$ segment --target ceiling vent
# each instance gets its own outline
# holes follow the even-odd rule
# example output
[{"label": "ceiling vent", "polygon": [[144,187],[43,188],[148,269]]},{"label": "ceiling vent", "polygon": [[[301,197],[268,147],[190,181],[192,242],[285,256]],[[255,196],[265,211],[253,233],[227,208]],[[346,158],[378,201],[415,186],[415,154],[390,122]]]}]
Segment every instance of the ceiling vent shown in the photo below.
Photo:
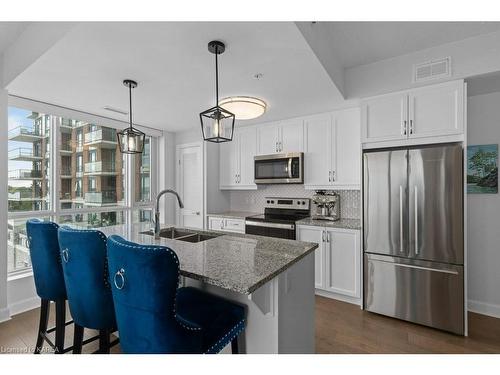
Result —
[{"label": "ceiling vent", "polygon": [[414,65],[413,72],[413,82],[420,82],[449,77],[451,77],[451,57],[445,57],[447,58],[437,59]]}]

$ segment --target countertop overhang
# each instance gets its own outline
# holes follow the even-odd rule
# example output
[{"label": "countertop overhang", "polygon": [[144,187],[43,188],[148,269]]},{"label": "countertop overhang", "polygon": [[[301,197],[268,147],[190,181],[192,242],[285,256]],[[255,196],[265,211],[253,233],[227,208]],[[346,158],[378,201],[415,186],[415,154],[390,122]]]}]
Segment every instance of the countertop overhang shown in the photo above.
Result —
[{"label": "countertop overhang", "polygon": [[[306,242],[251,235],[213,231],[201,231],[205,233],[219,234],[220,236],[201,242],[193,243],[172,239],[161,238],[156,241],[153,236],[139,233],[150,229],[151,225],[147,223],[129,225],[119,225],[97,228],[108,236],[115,234],[135,243],[150,245],[158,245],[165,246],[173,250],[179,258],[181,275],[242,294],[250,294],[286,270],[316,249],[319,244]],[[170,228],[174,225],[162,225],[162,228]],[[188,230],[200,232],[198,229],[182,228]]]}]

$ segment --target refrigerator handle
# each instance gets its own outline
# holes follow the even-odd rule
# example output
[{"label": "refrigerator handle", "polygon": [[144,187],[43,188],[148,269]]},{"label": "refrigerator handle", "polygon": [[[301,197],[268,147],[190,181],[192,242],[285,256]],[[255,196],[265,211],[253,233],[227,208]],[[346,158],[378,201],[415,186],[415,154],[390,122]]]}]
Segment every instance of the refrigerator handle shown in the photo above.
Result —
[{"label": "refrigerator handle", "polygon": [[400,231],[400,252],[404,252],[403,245],[403,186],[400,185],[399,190],[399,211]]},{"label": "refrigerator handle", "polygon": [[415,255],[419,255],[418,236],[418,189],[416,185],[415,184],[414,191],[414,200],[415,208],[414,213],[415,233],[414,231],[415,239]]}]

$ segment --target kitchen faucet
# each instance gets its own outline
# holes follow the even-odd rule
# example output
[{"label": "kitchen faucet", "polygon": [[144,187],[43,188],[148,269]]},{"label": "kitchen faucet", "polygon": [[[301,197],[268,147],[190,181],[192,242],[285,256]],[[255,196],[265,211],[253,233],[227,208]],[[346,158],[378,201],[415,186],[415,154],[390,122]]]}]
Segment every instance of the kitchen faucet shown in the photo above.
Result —
[{"label": "kitchen faucet", "polygon": [[159,192],[156,198],[156,201],[154,217],[154,235],[155,239],[159,239],[160,238],[159,233],[160,235],[160,216],[159,203],[160,199],[164,194],[169,193],[174,194],[177,198],[179,206],[181,209],[185,207],[179,195],[176,191],[170,189],[166,189]]}]

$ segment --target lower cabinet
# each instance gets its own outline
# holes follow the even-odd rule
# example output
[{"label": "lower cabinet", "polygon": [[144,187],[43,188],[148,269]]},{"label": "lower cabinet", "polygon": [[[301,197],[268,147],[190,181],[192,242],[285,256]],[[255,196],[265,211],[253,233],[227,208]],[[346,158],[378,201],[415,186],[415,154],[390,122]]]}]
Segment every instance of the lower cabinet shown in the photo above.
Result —
[{"label": "lower cabinet", "polygon": [[239,233],[245,233],[245,220],[241,219],[233,218],[228,218],[216,216],[217,217],[208,216],[208,230],[214,230],[230,232]]},{"label": "lower cabinet", "polygon": [[361,295],[361,283],[360,274],[361,268],[360,245],[360,230],[326,228],[310,226],[298,226],[297,239],[302,241],[319,243],[319,246],[315,253],[315,285],[316,289],[321,290],[340,295],[358,299]]}]

